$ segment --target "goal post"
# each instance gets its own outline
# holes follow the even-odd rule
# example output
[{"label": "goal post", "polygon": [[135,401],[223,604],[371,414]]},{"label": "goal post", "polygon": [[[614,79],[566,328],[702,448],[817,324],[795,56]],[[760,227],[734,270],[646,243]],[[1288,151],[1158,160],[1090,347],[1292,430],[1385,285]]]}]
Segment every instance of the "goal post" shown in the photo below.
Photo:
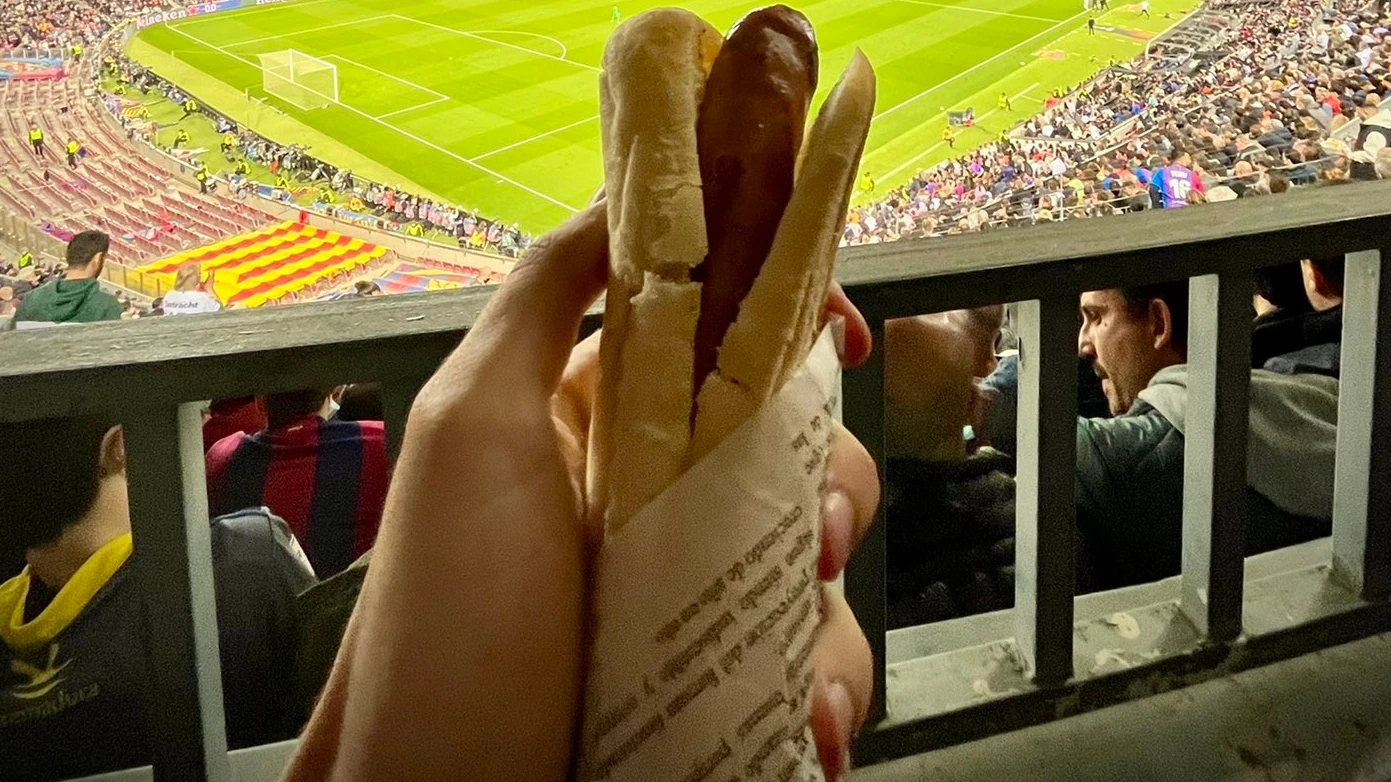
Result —
[{"label": "goal post", "polygon": [[331,63],[293,49],[258,54],[263,80],[263,88],[265,92],[303,110],[322,108],[339,101],[338,68]]}]

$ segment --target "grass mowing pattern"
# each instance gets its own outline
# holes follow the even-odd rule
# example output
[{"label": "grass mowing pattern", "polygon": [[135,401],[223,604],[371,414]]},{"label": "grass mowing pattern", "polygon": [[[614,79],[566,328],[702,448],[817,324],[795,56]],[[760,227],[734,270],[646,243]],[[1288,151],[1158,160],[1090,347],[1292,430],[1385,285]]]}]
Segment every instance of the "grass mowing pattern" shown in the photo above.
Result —
[{"label": "grass mowing pattern", "polygon": [[[395,2],[391,0],[302,0],[180,21],[147,29],[131,44],[131,54],[215,107],[281,143],[310,143],[315,154],[375,179],[408,186],[537,232],[551,228],[589,200],[603,179],[597,116],[597,83],[603,46],[612,29],[610,0]],[[863,165],[883,190],[899,185],[917,169],[950,156],[941,139],[947,111],[973,106],[979,123],[957,137],[956,153],[988,141],[1038,109],[1051,89],[1075,85],[1110,60],[1124,61],[1143,49],[1146,38],[1172,25],[1196,0],[1155,0],[1150,19],[1140,18],[1137,5],[1116,4],[1098,19],[1098,35],[1089,36],[1080,0],[825,0],[801,6],[819,31],[823,70],[818,103],[858,47],[866,51],[879,76],[878,106]],[[338,66],[341,104],[305,112],[264,94],[256,55],[290,47]],[[724,29],[756,3],[694,0],[683,4]],[[626,17],[659,3],[621,2]],[[995,109],[1001,90],[1013,97],[1013,112]]]}]

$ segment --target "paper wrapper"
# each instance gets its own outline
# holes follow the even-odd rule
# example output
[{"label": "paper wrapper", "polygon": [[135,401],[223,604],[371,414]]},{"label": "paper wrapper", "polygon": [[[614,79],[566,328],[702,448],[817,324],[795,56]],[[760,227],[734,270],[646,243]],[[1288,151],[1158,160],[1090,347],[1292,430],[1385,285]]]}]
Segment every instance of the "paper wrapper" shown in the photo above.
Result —
[{"label": "paper wrapper", "polygon": [[596,561],[594,604],[596,630],[588,674],[580,779],[626,782],[764,780],[823,780],[807,720],[812,674],[809,656],[820,613],[819,555],[820,508],[833,415],[836,411],[841,369],[829,327],[816,342],[805,366],[766,406],[606,541]]}]

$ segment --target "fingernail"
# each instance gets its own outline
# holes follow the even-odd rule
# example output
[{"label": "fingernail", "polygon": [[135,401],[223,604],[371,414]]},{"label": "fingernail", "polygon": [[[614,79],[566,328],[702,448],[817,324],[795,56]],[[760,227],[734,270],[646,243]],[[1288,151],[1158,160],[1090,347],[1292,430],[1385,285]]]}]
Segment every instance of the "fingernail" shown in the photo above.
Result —
[{"label": "fingernail", "polygon": [[837,490],[829,490],[822,501],[822,556],[819,570],[820,579],[825,580],[834,579],[844,567],[850,554],[851,537],[854,524],[852,503],[844,492]]},{"label": "fingernail", "polygon": [[855,718],[854,705],[845,686],[839,682],[831,682],[827,692],[827,702],[835,723],[836,737],[838,744],[838,753],[841,761],[835,779],[843,779],[850,768],[851,762],[850,747]]}]

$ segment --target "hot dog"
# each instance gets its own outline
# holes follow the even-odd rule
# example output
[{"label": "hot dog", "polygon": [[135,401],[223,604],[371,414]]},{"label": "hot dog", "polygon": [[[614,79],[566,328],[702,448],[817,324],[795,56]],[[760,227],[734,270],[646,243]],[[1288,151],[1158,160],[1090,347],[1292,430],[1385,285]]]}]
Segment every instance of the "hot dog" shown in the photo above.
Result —
[{"label": "hot dog", "polygon": [[817,51],[810,23],[795,11],[781,6],[756,11],[736,25],[726,41],[697,16],[674,8],[644,13],[619,27],[606,50],[600,92],[610,244],[610,278],[601,351],[601,377],[590,438],[589,507],[612,531],[632,516],[775,394],[806,358],[816,333],[855,174],[873,110],[875,76],[867,61],[857,52],[803,143],[806,114],[817,83]]},{"label": "hot dog", "polygon": [[695,339],[694,386],[697,392],[715,367],[719,347],[760,271],[792,192],[797,156],[801,150],[806,120],[818,77],[818,54],[813,28],[803,15],[782,5],[755,10],[733,28],[713,64],[698,118],[697,139],[708,245],[706,260],[692,271],[692,280],[701,283],[700,312]]}]

